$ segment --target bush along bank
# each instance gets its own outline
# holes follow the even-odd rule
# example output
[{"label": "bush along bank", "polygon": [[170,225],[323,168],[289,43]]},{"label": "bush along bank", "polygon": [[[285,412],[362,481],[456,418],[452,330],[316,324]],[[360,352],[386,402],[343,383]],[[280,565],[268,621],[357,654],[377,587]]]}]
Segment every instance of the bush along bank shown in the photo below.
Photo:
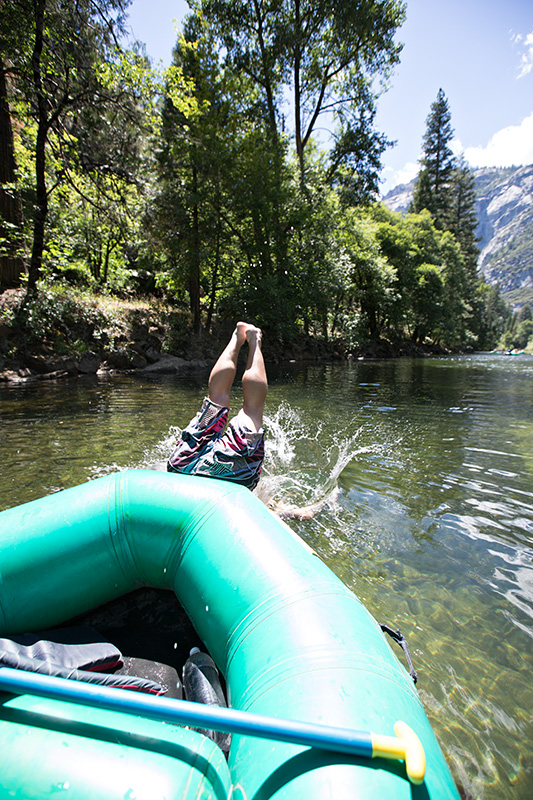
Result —
[{"label": "bush along bank", "polygon": [[10,382],[25,382],[91,374],[120,373],[140,370],[176,372],[187,368],[208,366],[211,354],[209,341],[201,354],[197,346],[191,350],[186,323],[181,313],[165,305],[159,299],[127,300],[78,293],[44,287],[25,305],[23,290],[7,290],[0,295],[0,380]]},{"label": "bush along bank", "polygon": [[[166,303],[159,298],[123,299],[78,292],[68,288],[42,285],[31,300],[24,303],[24,290],[7,290],[0,294],[0,381],[14,383],[55,379],[80,375],[102,375],[120,373],[173,374],[192,369],[207,369],[212,365],[231,334],[234,321],[216,322],[211,334],[192,335],[187,313]],[[394,344],[386,341],[370,342],[350,350],[340,341],[327,343],[320,339],[303,335],[281,348],[267,336],[263,348],[266,360],[272,363],[287,362],[387,358],[447,353],[442,348],[429,346],[421,347],[408,342]]]}]

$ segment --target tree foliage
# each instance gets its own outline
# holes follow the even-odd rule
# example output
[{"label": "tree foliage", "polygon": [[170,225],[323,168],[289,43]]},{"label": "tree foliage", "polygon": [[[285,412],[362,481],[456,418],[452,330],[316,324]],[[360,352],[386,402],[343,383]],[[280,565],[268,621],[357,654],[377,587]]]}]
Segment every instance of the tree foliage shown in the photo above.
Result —
[{"label": "tree foliage", "polygon": [[[12,94],[11,100],[22,120],[34,125],[33,170],[34,186],[32,200],[33,212],[32,241],[28,286],[33,289],[41,273],[51,195],[57,189],[67,184],[89,203],[96,203],[101,197],[108,208],[111,201],[107,191],[113,183],[111,194],[121,193],[117,185],[131,183],[138,151],[139,136],[134,126],[142,121],[139,111],[140,92],[131,79],[138,77],[138,60],[134,54],[124,55],[118,40],[123,33],[127,0],[80,0],[66,3],[55,0],[4,0],[0,12],[2,19],[2,51],[5,55]],[[90,192],[83,185],[92,184]]]},{"label": "tree foliage", "polygon": [[[375,201],[382,155],[389,142],[374,128],[378,97],[401,53],[395,35],[405,16],[405,4],[396,0],[358,0],[349,4],[322,0],[196,0],[175,45],[172,64],[159,79],[137,45],[128,50],[121,42],[128,0],[6,0],[0,4],[1,42],[5,81],[1,94],[7,110],[1,121],[13,132],[12,146],[1,153],[3,194],[15,200],[22,215],[2,207],[4,255],[20,256],[30,264],[29,287],[43,275],[61,285],[69,281],[102,291],[159,291],[188,315],[195,334],[211,328],[214,319],[245,317],[264,327],[273,341],[290,342],[300,333],[341,340],[347,349],[381,338],[458,347],[491,346],[503,335],[526,335],[527,318],[511,329],[501,297],[477,278],[473,178],[466,164],[451,156],[451,116],[442,90],[429,115],[424,155],[412,212],[402,218]],[[325,125],[330,132],[325,145],[320,132]]]},{"label": "tree foliage", "polygon": [[[339,3],[332,0],[252,0],[204,0],[197,6],[212,26],[225,50],[227,66],[237,72],[244,72],[256,86],[272,136],[278,139],[287,128],[291,128],[301,181],[305,181],[305,154],[309,149],[320,120],[332,117],[339,124],[338,141],[334,150],[333,163],[339,165],[345,159],[347,170],[357,169],[359,155],[368,163],[379,161],[386,140],[372,130],[375,114],[373,82],[376,77],[386,78],[398,60],[401,47],[393,39],[405,16],[405,5],[397,0],[359,0],[349,3]],[[291,110],[286,121],[281,104],[290,97]],[[378,183],[374,180],[371,187],[375,191]],[[365,141],[365,147],[361,147],[361,136]]]},{"label": "tree foliage", "polygon": [[426,129],[423,139],[423,155],[421,159],[421,171],[415,186],[412,207],[412,211],[417,212],[426,209],[431,213],[437,226],[442,229],[448,229],[451,212],[452,177],[455,166],[455,162],[453,152],[450,146],[454,133],[451,123],[451,114],[448,102],[442,89],[439,89],[437,99],[432,103],[430,113],[426,121]]}]

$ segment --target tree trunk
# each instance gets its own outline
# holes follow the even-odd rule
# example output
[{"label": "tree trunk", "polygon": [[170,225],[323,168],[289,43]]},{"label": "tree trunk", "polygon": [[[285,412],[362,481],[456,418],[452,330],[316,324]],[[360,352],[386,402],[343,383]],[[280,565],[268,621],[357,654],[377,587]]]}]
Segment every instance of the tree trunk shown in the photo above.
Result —
[{"label": "tree trunk", "polygon": [[[0,258],[0,287],[7,288],[18,287],[24,267],[24,261],[18,250],[21,243],[23,217],[20,196],[14,187],[16,176],[16,167],[12,126],[7,93],[7,86],[4,65],[0,56],[0,238],[7,240],[6,244],[2,245],[2,254]],[[5,189],[4,184],[12,184],[11,188]]]},{"label": "tree trunk", "polygon": [[108,238],[106,242],[105,254],[104,261],[103,280],[102,282],[104,286],[107,284],[108,277],[109,261],[110,255],[112,251],[115,247],[115,243],[112,244],[111,239],[112,238]]},{"label": "tree trunk", "polygon": [[215,306],[217,290],[218,275],[220,260],[220,234],[221,220],[219,211],[217,206],[216,248],[215,253],[215,260],[213,270],[211,289],[209,306],[206,320],[205,329],[208,334],[210,332]]},{"label": "tree trunk", "polygon": [[[190,305],[193,321],[193,330],[195,334],[199,334],[201,329],[200,302],[200,244],[199,217],[198,202],[195,198],[192,215],[193,221],[193,243],[189,276],[189,289]],[[193,165],[193,195],[197,198],[198,190],[198,178],[196,166]]]},{"label": "tree trunk", "polygon": [[41,272],[45,229],[48,207],[45,170],[46,166],[46,143],[49,124],[46,101],[42,88],[41,61],[44,39],[44,15],[46,0],[38,0],[35,6],[35,39],[32,57],[33,80],[38,106],[38,124],[35,157],[36,179],[36,189],[33,243],[28,282],[28,292],[34,291]]},{"label": "tree trunk", "polygon": [[[302,138],[301,117],[302,113],[301,104],[300,73],[301,59],[300,44],[297,42],[294,49],[294,103],[295,125],[295,143],[300,174],[300,181],[302,188],[304,184],[304,148]],[[295,27],[299,34],[301,24],[300,15],[300,5],[299,0],[296,0],[294,7],[295,19]]]}]

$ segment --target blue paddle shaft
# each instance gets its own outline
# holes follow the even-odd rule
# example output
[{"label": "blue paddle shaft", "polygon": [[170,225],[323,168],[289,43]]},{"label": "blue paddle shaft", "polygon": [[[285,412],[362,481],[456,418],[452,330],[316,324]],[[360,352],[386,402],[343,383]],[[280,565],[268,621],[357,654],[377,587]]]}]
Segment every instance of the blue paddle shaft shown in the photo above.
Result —
[{"label": "blue paddle shaft", "polygon": [[185,725],[280,741],[371,758],[373,750],[372,733],[274,718],[252,713],[160,697],[156,698],[126,690],[78,682],[50,676],[21,671],[5,667],[0,669],[0,691],[16,694],[29,694],[143,717],[180,725]]}]

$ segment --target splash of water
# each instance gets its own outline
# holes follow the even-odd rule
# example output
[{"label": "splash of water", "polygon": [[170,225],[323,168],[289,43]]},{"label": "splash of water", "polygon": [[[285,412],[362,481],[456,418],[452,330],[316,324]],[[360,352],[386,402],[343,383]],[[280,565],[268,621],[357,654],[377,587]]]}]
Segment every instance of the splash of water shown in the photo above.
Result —
[{"label": "splash of water", "polygon": [[283,401],[274,413],[265,417],[266,438],[265,443],[265,461],[261,480],[255,492],[263,502],[289,517],[294,515],[304,519],[312,516],[327,505],[331,510],[335,509],[338,492],[338,480],[345,467],[358,455],[374,450],[372,446],[361,446],[359,442],[360,429],[351,432],[348,428],[326,433],[322,424],[306,418],[305,414]]},{"label": "splash of water", "polygon": [[[297,516],[302,519],[310,518],[325,507],[335,516],[342,510],[338,502],[338,480],[343,471],[352,460],[363,454],[375,451],[376,445],[362,446],[359,441],[361,429],[351,430],[347,427],[336,430],[325,430],[324,423],[310,418],[300,409],[293,408],[287,401],[282,401],[275,412],[265,416],[265,460],[261,479],[255,493],[265,504],[275,508],[283,516]],[[128,469],[149,469],[166,470],[166,462],[182,431],[179,427],[171,426],[166,434],[156,443],[145,449],[141,458],[126,464],[109,463],[92,465],[88,479],[94,479],[111,473]]]}]

